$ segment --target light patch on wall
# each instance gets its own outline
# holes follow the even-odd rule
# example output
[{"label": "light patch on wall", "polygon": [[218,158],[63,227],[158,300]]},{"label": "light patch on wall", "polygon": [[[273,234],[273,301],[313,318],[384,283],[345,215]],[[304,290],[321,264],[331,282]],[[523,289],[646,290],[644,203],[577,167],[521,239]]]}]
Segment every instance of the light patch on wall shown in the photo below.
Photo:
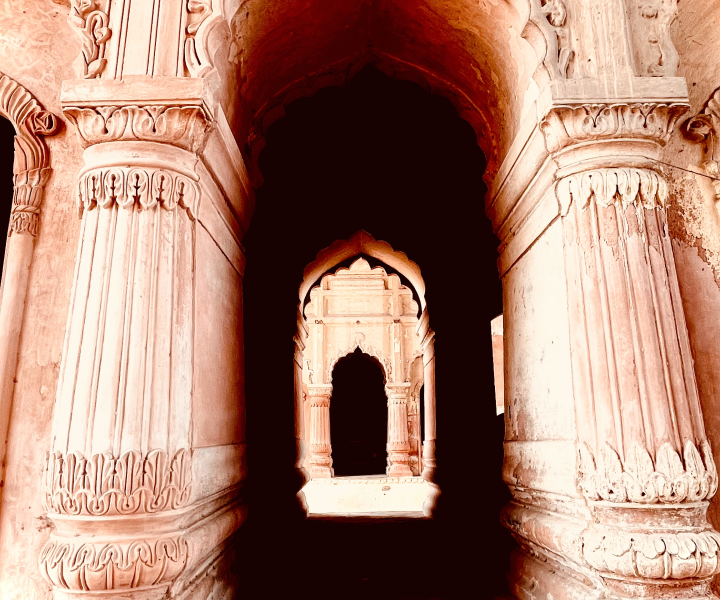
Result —
[{"label": "light patch on wall", "polygon": [[491,334],[493,353],[494,383],[495,387],[496,411],[496,415],[504,414],[504,366],[503,333],[503,316],[502,314],[491,320]]}]

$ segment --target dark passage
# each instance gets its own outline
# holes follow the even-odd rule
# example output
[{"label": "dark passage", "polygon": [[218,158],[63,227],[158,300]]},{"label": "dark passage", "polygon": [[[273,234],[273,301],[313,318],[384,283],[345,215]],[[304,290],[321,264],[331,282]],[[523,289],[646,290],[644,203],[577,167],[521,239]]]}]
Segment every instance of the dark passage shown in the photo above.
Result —
[{"label": "dark passage", "polygon": [[[503,424],[495,415],[490,320],[502,311],[502,292],[496,265],[498,242],[484,213],[484,158],[472,130],[447,99],[432,95],[414,83],[394,80],[371,68],[361,71],[345,88],[326,88],[287,107],[287,116],[272,124],[259,160],[265,183],[257,190],[257,211],[243,243],[248,257],[244,281],[248,463],[247,495],[250,515],[239,533],[237,547],[244,565],[240,574],[246,598],[387,599],[493,598],[502,593],[512,540],[499,524],[499,512],[510,496],[501,479]],[[436,331],[438,474],[443,492],[437,521],[357,523],[303,521],[295,507],[293,376],[292,363],[298,293],[304,267],[335,240],[347,238],[361,228],[405,253],[422,268],[432,328]]]},{"label": "dark passage", "polygon": [[1,274],[4,266],[4,258],[11,211],[12,207],[13,189],[14,138],[15,134],[14,128],[11,122],[5,118],[0,118],[0,272]]},{"label": "dark passage", "polygon": [[376,475],[384,475],[386,471],[387,405],[387,399],[384,389],[384,377],[380,366],[375,359],[365,354],[359,349],[338,361],[333,370],[333,392],[330,411],[331,437],[333,452],[333,465],[335,476]]}]

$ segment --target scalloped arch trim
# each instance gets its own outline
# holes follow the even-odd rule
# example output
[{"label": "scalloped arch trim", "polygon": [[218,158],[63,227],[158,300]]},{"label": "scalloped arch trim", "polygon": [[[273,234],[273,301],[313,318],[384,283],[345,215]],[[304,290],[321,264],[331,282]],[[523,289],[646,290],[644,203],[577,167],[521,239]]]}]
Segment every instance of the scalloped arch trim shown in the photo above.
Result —
[{"label": "scalloped arch trim", "polygon": [[425,285],[419,266],[408,258],[404,252],[394,250],[388,242],[376,240],[363,229],[354,234],[347,240],[337,240],[317,254],[316,259],[303,270],[303,280],[299,290],[299,298],[301,306],[314,283],[325,273],[347,259],[357,255],[364,254],[377,259],[406,277],[413,286],[418,295],[422,310],[426,309],[425,292]]}]

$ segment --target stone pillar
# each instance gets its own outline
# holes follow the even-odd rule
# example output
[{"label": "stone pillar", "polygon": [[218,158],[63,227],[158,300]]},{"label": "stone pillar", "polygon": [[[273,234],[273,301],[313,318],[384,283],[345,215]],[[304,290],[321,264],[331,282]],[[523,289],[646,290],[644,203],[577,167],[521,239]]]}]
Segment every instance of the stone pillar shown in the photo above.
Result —
[{"label": "stone pillar", "polygon": [[403,384],[387,384],[386,389],[388,400],[388,440],[387,444],[388,462],[387,475],[393,477],[403,477],[412,476],[412,472],[409,466],[410,458],[410,446],[408,436],[408,421],[407,406],[410,383]]},{"label": "stone pillar", "polygon": [[[553,335],[567,336],[567,349],[556,365],[559,376],[568,368],[574,417],[565,431],[549,422],[541,427],[528,417],[529,401],[518,401],[524,396],[521,361],[533,362],[535,340],[545,333],[525,333],[519,315],[534,303],[526,290],[521,302],[511,273],[506,279],[506,323],[510,330],[510,366],[505,475],[516,499],[504,511],[503,520],[519,541],[525,558],[516,557],[513,568],[514,593],[527,598],[522,578],[535,577],[544,591],[561,586],[578,594],[600,593],[621,598],[711,597],[710,580],[719,569],[720,536],[705,519],[709,500],[718,488],[718,476],[705,431],[667,221],[668,186],[658,156],[679,115],[687,109],[683,104],[626,105],[615,104],[553,108],[540,125],[557,169],[546,206],[557,202],[557,216],[526,255],[545,252],[555,263],[545,261],[547,286],[563,283],[567,328],[557,319]],[[574,436],[575,461],[566,459],[570,446],[560,439]],[[551,354],[546,343],[542,358],[551,365]],[[564,408],[552,417],[558,423],[564,421]],[[531,309],[538,313],[547,309],[537,304]],[[548,415],[556,410],[546,399]],[[555,569],[550,575],[542,561]],[[557,439],[548,442],[549,430]]]},{"label": "stone pillar", "polygon": [[[211,120],[193,86],[181,106],[158,105],[150,96],[163,91],[144,81],[145,87],[136,92],[148,105],[80,107],[65,101],[65,114],[74,122],[86,148],[76,193],[81,229],[44,483],[45,505],[55,527],[39,557],[40,571],[55,589],[55,598],[104,597],[123,592],[147,600],[192,592],[229,555],[230,539],[246,516],[241,484],[244,477],[244,399],[242,395],[241,312],[241,264],[227,224],[234,222],[229,211],[223,222],[215,216],[224,203],[223,188],[216,185],[200,162],[197,152]],[[93,88],[97,95],[117,93],[117,86]],[[223,148],[213,155],[219,163],[230,151]],[[177,93],[188,88],[176,81]]]},{"label": "stone pillar", "polygon": [[417,332],[421,340],[421,346],[423,353],[424,377],[424,421],[423,466],[422,476],[430,485],[428,496],[423,506],[423,511],[427,517],[434,513],[440,493],[440,489],[436,481],[436,409],[435,386],[435,354],[434,347],[435,335],[433,330],[429,328],[429,314],[425,307],[418,324]]},{"label": "stone pillar", "polygon": [[334,476],[331,453],[330,416],[330,401],[332,393],[332,386],[319,386],[309,385],[308,389],[311,410],[309,443],[310,469],[311,478],[329,478]]},{"label": "stone pillar", "polygon": [[570,314],[570,328],[579,443],[578,482],[594,516],[594,524],[583,533],[584,559],[600,572],[609,590],[616,595],[633,596],[661,593],[667,586],[663,580],[672,579],[677,590],[705,595],[710,576],[717,572],[716,553],[720,537],[706,521],[707,500],[717,491],[718,476],[705,431],[667,223],[667,185],[661,173],[649,168],[628,167],[585,171],[561,179],[557,193],[561,202]]},{"label": "stone pillar", "polygon": [[297,332],[294,338],[294,358],[293,362],[294,374],[295,428],[296,451],[295,470],[297,478],[297,491],[296,496],[300,507],[307,514],[308,508],[304,493],[302,489],[310,477],[304,465],[307,451],[305,419],[305,403],[302,377],[303,373],[303,353],[306,347],[308,327],[298,307],[297,322]]}]

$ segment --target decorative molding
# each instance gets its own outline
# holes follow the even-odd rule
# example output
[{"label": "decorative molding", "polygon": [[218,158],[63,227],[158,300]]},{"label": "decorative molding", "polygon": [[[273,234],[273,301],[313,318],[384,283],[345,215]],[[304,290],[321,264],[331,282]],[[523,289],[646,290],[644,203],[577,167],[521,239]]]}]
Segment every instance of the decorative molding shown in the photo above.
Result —
[{"label": "decorative molding", "polygon": [[700,451],[690,440],[685,443],[683,454],[684,464],[678,452],[669,444],[663,444],[659,449],[654,463],[647,449],[636,445],[632,447],[623,464],[615,450],[606,443],[601,448],[597,461],[587,444],[579,444],[579,486],[584,496],[590,500],[601,500],[620,503],[629,502],[644,504],[694,502],[708,500],[714,496],[718,488],[718,475],[709,443],[704,439],[700,445]]},{"label": "decorative molding", "polygon": [[588,141],[627,138],[637,138],[655,141],[662,145],[666,144],[674,130],[677,120],[690,108],[684,104],[663,104],[646,103],[642,104],[590,104],[574,106],[558,106],[553,108],[540,123],[540,128],[544,135],[548,151],[552,153],[574,144]]},{"label": "decorative molding", "polygon": [[187,504],[191,493],[191,451],[182,448],[172,458],[163,450],[155,450],[143,456],[137,451],[128,452],[118,458],[105,454],[96,454],[87,459],[80,453],[63,454],[56,452],[48,456],[45,474],[45,488],[44,503],[48,512],[57,514],[102,516],[107,515],[126,515],[142,513],[155,513],[165,510],[175,510]]},{"label": "decorative molding", "polygon": [[111,208],[117,206],[127,209],[137,208],[142,209],[152,209],[159,205],[170,212],[179,206],[187,211],[192,220],[197,218],[200,192],[197,182],[183,175],[163,169],[150,169],[122,167],[104,169],[94,169],[83,174],[80,178],[78,192],[78,210],[80,217],[85,210],[91,210],[98,206],[102,208]]},{"label": "decorative molding", "polygon": [[678,13],[677,6],[677,0],[628,0],[630,16],[628,27],[629,34],[633,38],[638,76],[672,77],[676,76],[679,64],[679,55],[672,41],[670,28]]},{"label": "decorative molding", "polygon": [[204,134],[208,129],[211,120],[202,106],[176,106],[156,105],[140,106],[133,106],[65,107],[62,111],[76,126],[84,147],[102,143],[120,141],[148,141],[168,144],[180,147],[186,150],[197,151],[204,142]]},{"label": "decorative molding", "polygon": [[308,386],[307,392],[309,397],[313,398],[320,397],[325,397],[329,398],[332,396],[332,392],[333,388],[331,386],[323,387],[312,387]]},{"label": "decorative molding", "polygon": [[349,346],[338,351],[330,360],[327,369],[327,381],[332,381],[332,374],[336,364],[339,360],[353,352],[358,348],[364,353],[376,358],[382,367],[384,376],[386,381],[390,380],[393,372],[392,363],[389,357],[384,356],[384,353],[376,349],[365,341],[365,335],[361,332],[356,332],[352,341]]},{"label": "decorative molding", "polygon": [[693,141],[705,143],[707,159],[701,166],[707,175],[713,178],[713,183],[716,197],[716,201],[720,201],[720,154],[720,88],[718,88],[707,102],[702,112],[686,121],[684,131],[687,138]]},{"label": "decorative molding", "polygon": [[588,564],[602,573],[614,576],[640,578],[655,580],[668,580],[708,578],[720,572],[718,553],[720,546],[720,534],[712,530],[693,532],[637,533],[594,526],[582,535],[583,555]]},{"label": "decorative molding", "polygon": [[39,558],[40,572],[55,588],[86,592],[143,588],[153,587],[171,582],[184,570],[188,560],[188,544],[182,536],[177,535],[144,540],[94,541],[90,538],[70,539],[52,537],[44,547]]},{"label": "decorative molding", "polygon": [[78,78],[91,79],[100,77],[106,66],[107,62],[105,58],[106,45],[112,34],[109,26],[109,15],[111,0],[71,0],[70,13],[68,17],[68,21],[82,42],[82,50],[80,55],[73,64]]},{"label": "decorative molding", "polygon": [[40,212],[45,186],[51,174],[49,150],[41,137],[53,134],[58,130],[59,121],[51,112],[45,110],[30,92],[6,75],[0,75],[0,115],[8,119],[13,125],[16,131],[14,143],[15,154],[14,163],[14,191],[13,195],[10,233],[25,233],[36,236]]},{"label": "decorative molding", "polygon": [[542,65],[546,68],[551,80],[563,79],[567,78],[568,69],[574,54],[567,25],[567,9],[564,0],[530,0],[530,14],[528,23],[523,32],[523,37],[528,40],[535,49]]},{"label": "decorative molding", "polygon": [[187,14],[187,23],[185,29],[184,54],[184,59],[185,67],[191,76],[196,77],[201,76],[204,65],[198,51],[198,43],[196,38],[200,28],[213,12],[212,5],[212,0],[187,0],[186,4]]},{"label": "decorative molding", "polygon": [[661,175],[649,169],[629,168],[615,168],[613,169],[599,169],[573,174],[562,179],[557,183],[556,192],[562,216],[567,216],[571,203],[576,202],[580,209],[584,209],[593,197],[600,206],[608,206],[619,200],[624,208],[634,203],[648,208],[665,207],[669,194],[667,183]]}]

